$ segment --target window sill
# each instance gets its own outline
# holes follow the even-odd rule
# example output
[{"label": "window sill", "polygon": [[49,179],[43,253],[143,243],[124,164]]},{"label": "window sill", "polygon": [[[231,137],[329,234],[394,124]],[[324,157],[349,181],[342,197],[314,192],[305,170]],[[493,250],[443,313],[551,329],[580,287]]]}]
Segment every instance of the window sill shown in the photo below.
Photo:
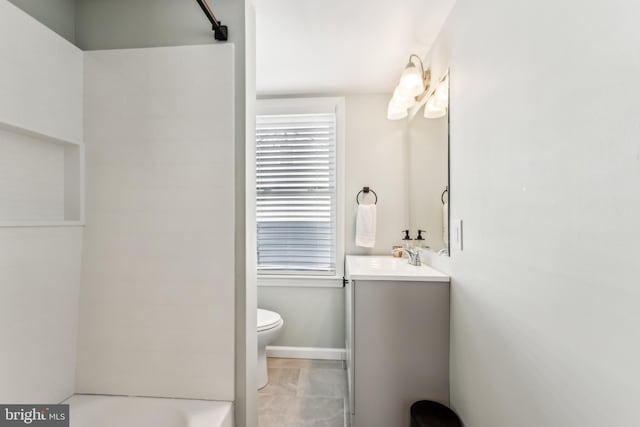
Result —
[{"label": "window sill", "polygon": [[321,276],[299,275],[264,275],[262,276],[258,276],[257,283],[258,287],[315,287],[338,288],[343,287],[343,275]]}]

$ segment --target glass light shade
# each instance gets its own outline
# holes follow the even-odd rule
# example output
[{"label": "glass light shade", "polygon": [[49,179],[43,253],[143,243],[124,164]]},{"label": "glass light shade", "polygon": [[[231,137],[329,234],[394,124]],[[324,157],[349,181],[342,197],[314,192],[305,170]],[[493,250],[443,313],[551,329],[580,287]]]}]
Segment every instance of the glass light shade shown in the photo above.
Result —
[{"label": "glass light shade", "polygon": [[399,120],[407,117],[408,113],[407,108],[403,108],[403,107],[396,104],[396,103],[393,97],[388,104],[387,119],[392,120]]},{"label": "glass light shade", "polygon": [[442,109],[446,110],[448,106],[448,102],[446,99],[442,100],[441,98],[437,97],[435,93],[434,92],[429,99],[431,100],[432,106],[438,109]]},{"label": "glass light shade", "polygon": [[401,75],[400,82],[397,88],[400,93],[403,97],[409,97],[414,98],[419,95],[424,91],[424,86],[423,77],[420,71],[416,65],[412,63],[409,63]]},{"label": "glass light shade", "polygon": [[441,106],[446,108],[448,104],[448,82],[449,81],[445,80],[440,83],[435,92],[433,96],[436,100],[437,104]]},{"label": "glass light shade", "polygon": [[440,118],[445,116],[447,112],[446,106],[441,106],[435,96],[431,96],[427,102],[424,108],[424,117],[426,118],[435,119]]},{"label": "glass light shade", "polygon": [[415,104],[415,97],[411,96],[407,96],[403,94],[399,87],[396,87],[393,94],[392,100],[395,106],[402,108],[407,109],[411,107]]}]

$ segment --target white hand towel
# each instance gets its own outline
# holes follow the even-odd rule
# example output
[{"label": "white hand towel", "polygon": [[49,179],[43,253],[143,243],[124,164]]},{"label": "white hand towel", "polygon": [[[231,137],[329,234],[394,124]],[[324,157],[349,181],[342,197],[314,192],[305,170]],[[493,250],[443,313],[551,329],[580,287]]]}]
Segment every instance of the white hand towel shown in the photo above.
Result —
[{"label": "white hand towel", "polygon": [[376,232],[376,205],[364,205],[360,204],[358,206],[356,222],[356,230],[355,243],[357,246],[370,248],[375,246]]},{"label": "white hand towel", "polygon": [[443,214],[443,241],[446,248],[450,247],[449,246],[449,240],[448,211],[448,203],[444,203],[443,206],[442,210]]}]

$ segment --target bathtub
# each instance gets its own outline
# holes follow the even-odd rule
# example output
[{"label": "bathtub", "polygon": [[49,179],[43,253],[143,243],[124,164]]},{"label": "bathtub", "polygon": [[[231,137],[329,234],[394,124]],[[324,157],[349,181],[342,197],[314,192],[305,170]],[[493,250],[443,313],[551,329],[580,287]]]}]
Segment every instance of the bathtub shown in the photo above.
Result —
[{"label": "bathtub", "polygon": [[228,402],[179,399],[92,395],[75,395],[63,402],[70,405],[70,427],[233,427],[233,410],[232,403]]}]

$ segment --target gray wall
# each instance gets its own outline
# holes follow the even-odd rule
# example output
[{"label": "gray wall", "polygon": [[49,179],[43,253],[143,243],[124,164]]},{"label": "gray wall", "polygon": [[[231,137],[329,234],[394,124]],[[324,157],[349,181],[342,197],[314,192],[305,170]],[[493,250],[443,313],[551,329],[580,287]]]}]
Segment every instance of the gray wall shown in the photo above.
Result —
[{"label": "gray wall", "polygon": [[294,287],[271,287],[259,286],[258,291],[258,305],[262,308],[268,309],[278,312],[283,318],[285,323],[279,338],[271,345],[307,347],[344,348],[345,344],[345,335],[344,292],[344,288]]},{"label": "gray wall", "polygon": [[[83,50],[169,46],[215,43],[210,24],[194,0],[8,0]],[[217,0],[210,5],[217,17],[229,26],[230,42],[237,42],[244,39],[244,16],[238,13],[239,2],[231,0]]]},{"label": "gray wall", "polygon": [[75,12],[76,0],[8,0],[54,31],[69,41],[75,44]]},{"label": "gray wall", "polygon": [[[78,46],[84,50],[184,45],[215,43],[211,26],[195,0],[77,0],[77,8],[76,35]],[[243,2],[231,0],[218,0],[208,2],[217,17],[229,26],[229,37],[231,42],[238,42],[244,40],[244,14],[238,14],[238,8]]]},{"label": "gray wall", "polygon": [[452,403],[468,427],[611,426],[638,425],[640,418],[640,309],[638,242],[640,238],[640,129],[638,125],[640,57],[639,3],[620,0],[515,2],[511,0],[459,0],[438,44],[435,60],[451,57],[451,217],[464,220],[464,252],[452,251],[452,330],[451,359]]},{"label": "gray wall", "polygon": [[[391,121],[386,119],[387,107],[391,94],[377,94],[373,95],[354,95],[346,97],[346,109],[345,190],[344,199],[346,227],[345,232],[345,254],[367,255],[372,254],[390,254],[391,246],[401,244],[402,230],[409,227],[408,184],[408,138],[406,121]],[[357,212],[356,195],[365,186],[371,187],[378,195],[376,214],[376,243],[374,248],[363,248],[355,245],[355,220]],[[373,197],[362,198],[362,203],[372,203]]]}]

